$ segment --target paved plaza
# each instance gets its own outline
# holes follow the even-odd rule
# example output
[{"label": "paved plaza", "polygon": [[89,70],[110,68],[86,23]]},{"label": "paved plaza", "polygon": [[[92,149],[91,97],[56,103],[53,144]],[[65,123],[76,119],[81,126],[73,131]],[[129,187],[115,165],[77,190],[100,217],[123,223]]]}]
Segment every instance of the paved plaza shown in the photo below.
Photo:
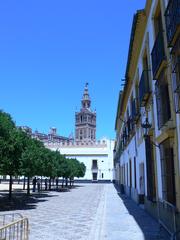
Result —
[{"label": "paved plaza", "polygon": [[36,203],[29,203],[27,210],[17,210],[12,212],[18,212],[29,218],[30,224],[30,240],[112,240],[146,240],[167,239],[163,230],[159,226],[157,222],[148,215],[145,211],[141,209],[131,200],[124,196],[120,198],[113,184],[79,184],[78,186],[67,192],[48,192],[47,194],[43,194],[38,197]]}]

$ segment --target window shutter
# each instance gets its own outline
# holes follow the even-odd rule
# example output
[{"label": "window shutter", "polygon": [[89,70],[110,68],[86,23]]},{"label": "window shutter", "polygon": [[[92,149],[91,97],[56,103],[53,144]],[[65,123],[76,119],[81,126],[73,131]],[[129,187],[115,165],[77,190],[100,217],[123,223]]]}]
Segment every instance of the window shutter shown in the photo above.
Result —
[{"label": "window shutter", "polygon": [[176,202],[175,185],[175,183],[174,162],[173,149],[171,148],[166,148],[165,150],[165,154],[166,170],[166,180],[167,196],[167,201],[173,204],[177,203]]},{"label": "window shutter", "polygon": [[169,202],[174,205],[176,204],[176,199],[175,184],[175,180],[174,163],[173,148],[170,147],[170,143],[169,140],[166,140],[165,142],[160,145],[161,164],[162,171],[161,169],[162,177],[162,185],[163,199]]},{"label": "window shutter", "polygon": [[160,87],[158,82],[156,82],[155,91],[156,97],[157,111],[158,129],[159,127],[159,130],[162,125],[162,120],[161,122],[162,117],[161,114],[162,116],[161,101],[161,96]]},{"label": "window shutter", "polygon": [[156,192],[155,187],[155,172],[154,167],[153,150],[153,145],[152,147],[150,136],[148,136],[145,141],[146,151],[146,164],[147,180],[147,195],[148,199],[152,201],[155,197]]},{"label": "window shutter", "polygon": [[162,104],[162,124],[166,123],[171,117],[170,105],[169,92],[168,88],[168,84],[163,84],[161,88]]},{"label": "window shutter", "polygon": [[167,194],[166,179],[166,172],[165,163],[164,148],[163,144],[160,145],[160,149],[161,165],[161,171],[162,185],[162,189],[163,199],[166,200],[167,198]]}]

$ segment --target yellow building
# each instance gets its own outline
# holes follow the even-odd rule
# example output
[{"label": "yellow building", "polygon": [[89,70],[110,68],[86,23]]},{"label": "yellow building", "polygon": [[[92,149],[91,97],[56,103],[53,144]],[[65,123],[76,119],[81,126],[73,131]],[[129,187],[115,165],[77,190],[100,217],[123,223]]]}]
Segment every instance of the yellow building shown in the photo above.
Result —
[{"label": "yellow building", "polygon": [[144,205],[144,208],[157,218],[161,224],[165,227],[174,238],[180,239],[180,203],[180,0],[171,0],[167,1],[163,0],[147,0],[145,8],[138,11],[134,16],[132,27],[126,71],[125,76],[126,79],[124,89],[120,92],[115,126],[116,132],[116,140],[114,158],[116,183],[120,185],[122,191],[129,195],[138,203]]}]

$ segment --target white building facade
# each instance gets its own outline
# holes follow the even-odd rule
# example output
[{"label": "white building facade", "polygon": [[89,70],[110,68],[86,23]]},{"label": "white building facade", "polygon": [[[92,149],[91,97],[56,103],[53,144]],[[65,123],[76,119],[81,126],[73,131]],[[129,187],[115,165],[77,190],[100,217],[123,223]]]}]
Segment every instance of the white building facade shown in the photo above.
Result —
[{"label": "white building facade", "polygon": [[173,239],[180,239],[180,20],[180,0],[147,0],[145,8],[138,11],[134,16],[126,72],[126,80],[124,88],[120,93],[116,121],[116,137],[114,161],[115,161],[115,173],[116,183],[120,185],[122,191],[133,198],[138,203],[144,205],[144,208],[157,218],[162,225],[169,231]]},{"label": "white building facade", "polygon": [[86,144],[86,145],[79,143],[69,143],[65,142],[61,143],[46,143],[45,146],[50,149],[55,151],[57,150],[68,158],[75,158],[79,161],[84,163],[86,167],[86,172],[84,177],[79,179],[75,178],[75,180],[85,181],[92,182],[112,181],[113,179],[113,158],[114,140],[112,140],[105,139],[92,143]]}]

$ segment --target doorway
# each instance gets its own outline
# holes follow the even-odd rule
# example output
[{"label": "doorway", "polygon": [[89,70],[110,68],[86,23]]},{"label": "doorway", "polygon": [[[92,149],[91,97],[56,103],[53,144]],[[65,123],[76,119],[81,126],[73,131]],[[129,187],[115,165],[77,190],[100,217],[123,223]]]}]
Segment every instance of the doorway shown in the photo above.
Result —
[{"label": "doorway", "polygon": [[97,173],[93,173],[93,181],[97,181]]},{"label": "doorway", "polygon": [[144,171],[144,163],[140,163],[139,168],[139,177],[140,175],[139,180],[139,194],[140,192],[139,197],[139,202],[140,204],[144,204],[145,187]]}]

